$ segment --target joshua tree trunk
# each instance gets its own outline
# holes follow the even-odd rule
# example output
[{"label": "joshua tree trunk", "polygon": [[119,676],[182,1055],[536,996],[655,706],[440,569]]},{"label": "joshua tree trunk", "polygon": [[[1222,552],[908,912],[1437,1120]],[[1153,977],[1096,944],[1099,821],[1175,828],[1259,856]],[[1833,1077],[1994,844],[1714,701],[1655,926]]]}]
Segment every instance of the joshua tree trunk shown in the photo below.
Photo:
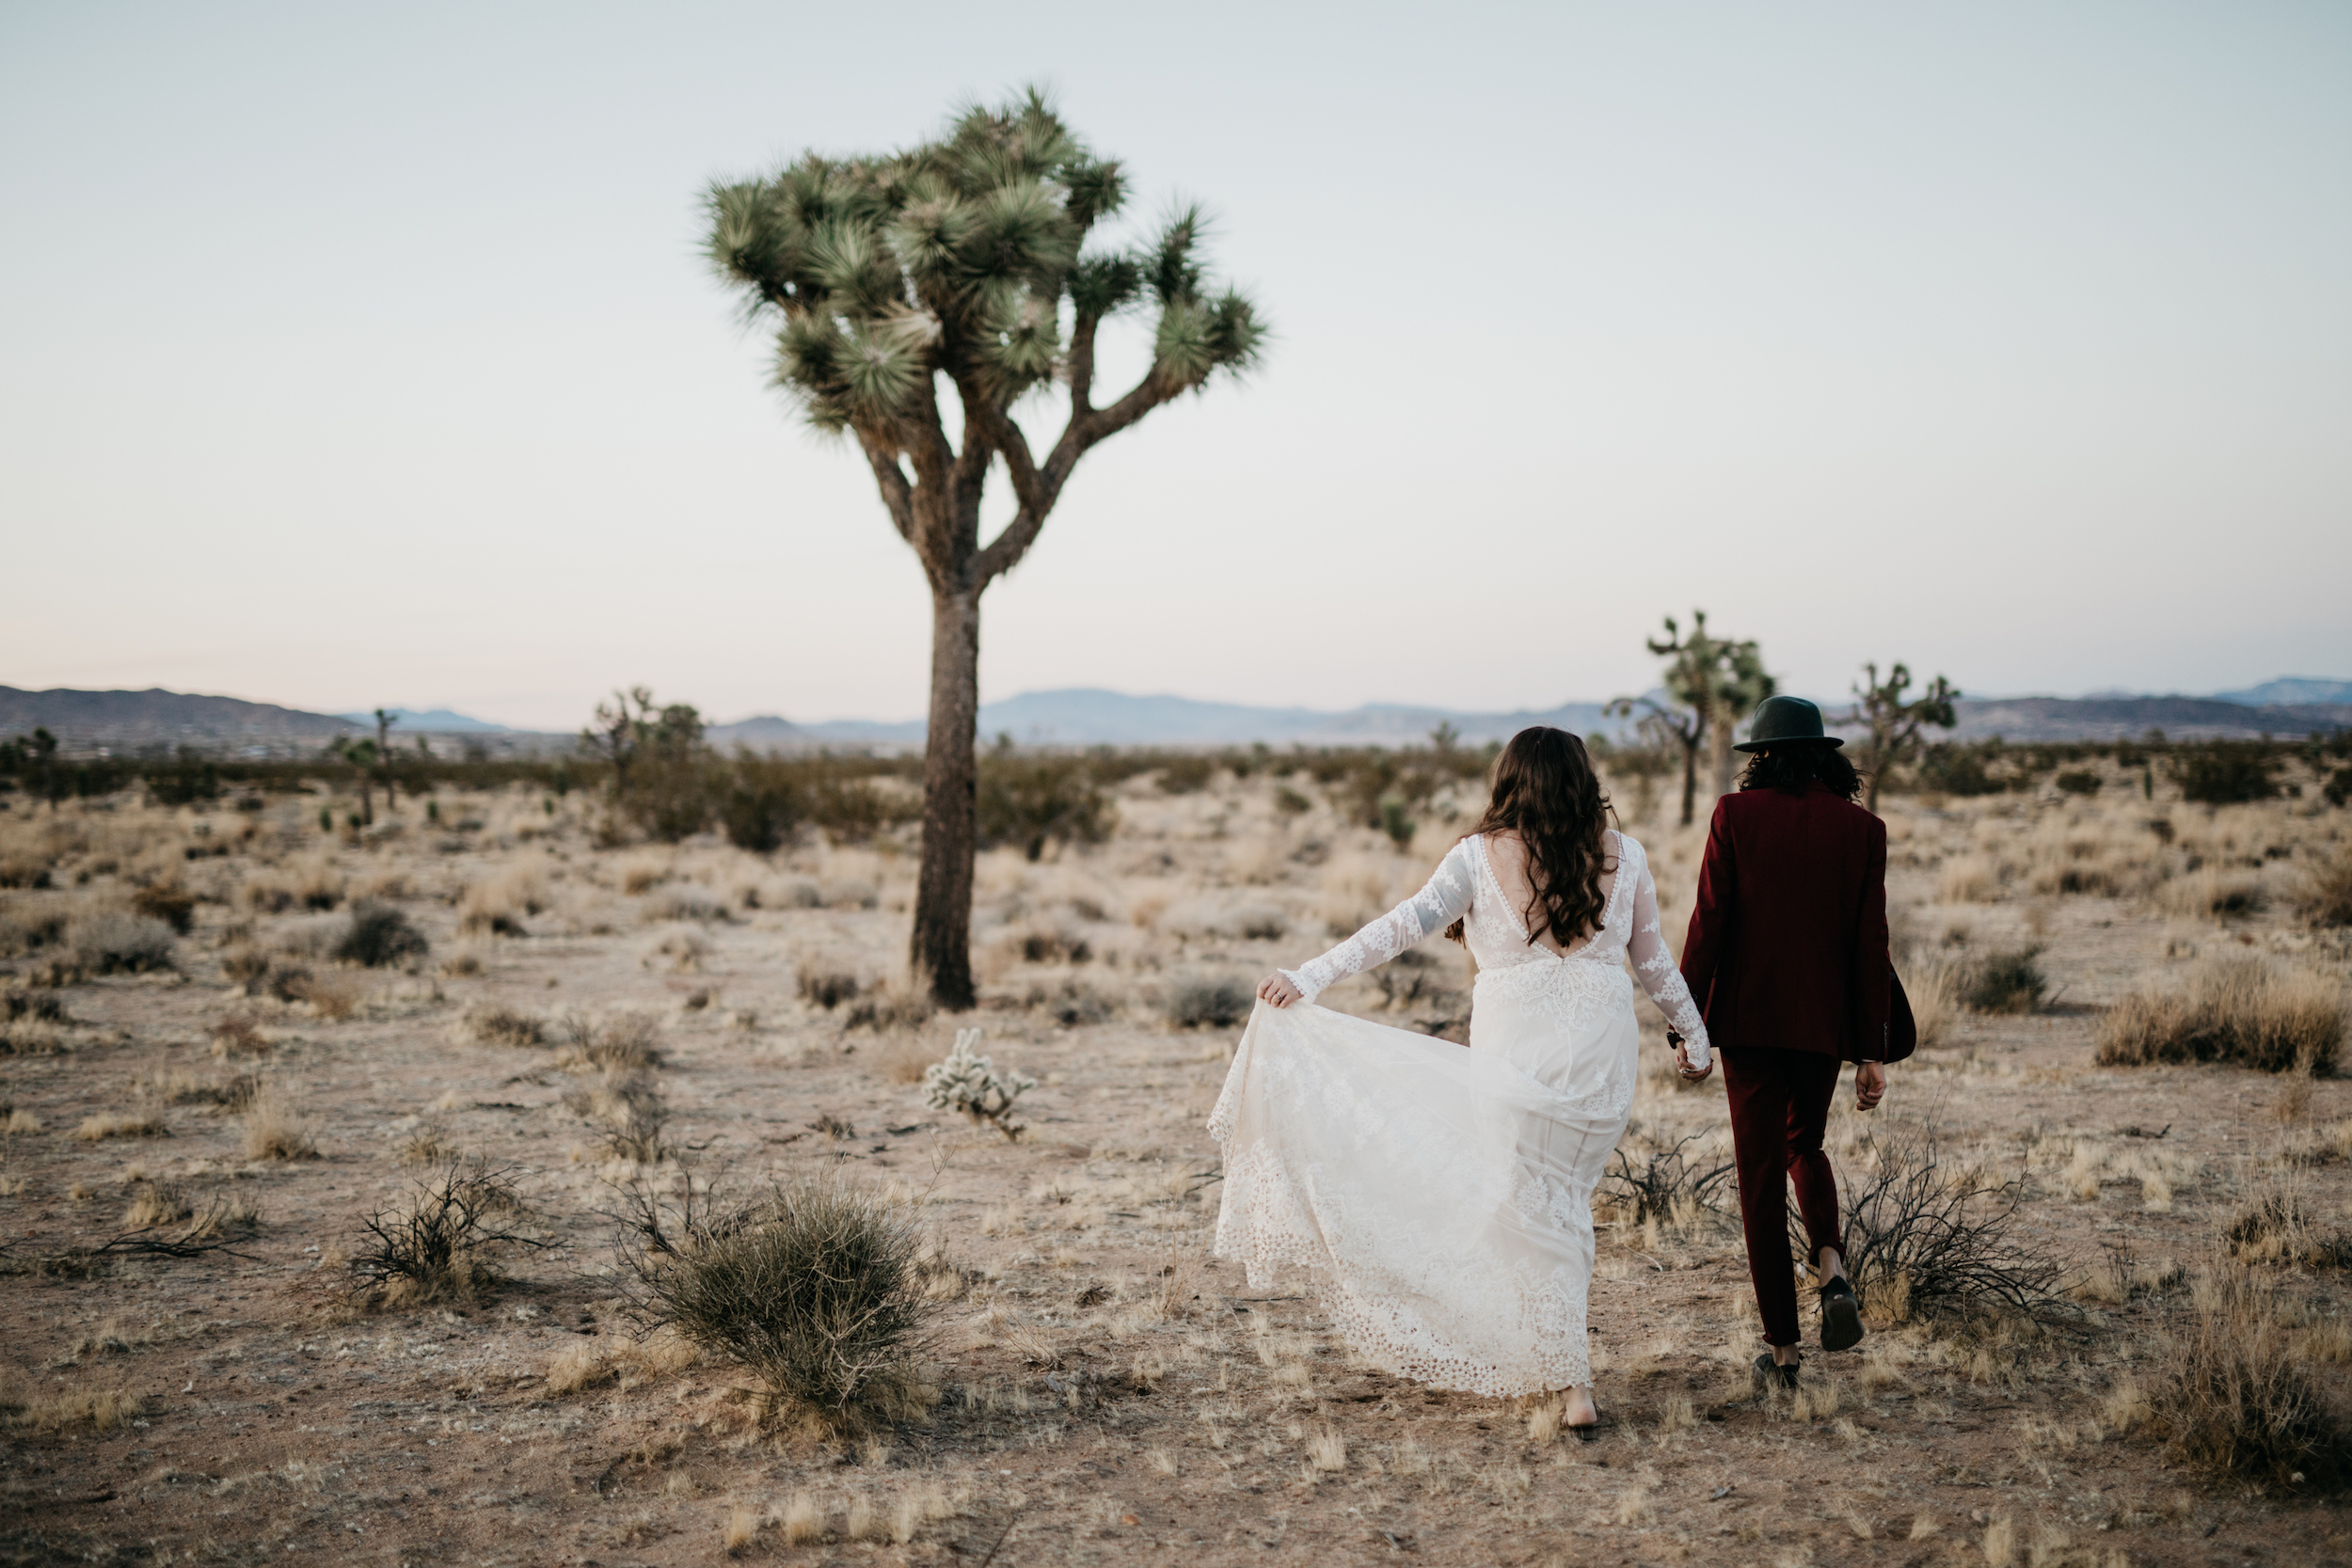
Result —
[{"label": "joshua tree trunk", "polygon": [[1732,780],[1732,742],[1733,725],[1727,714],[1720,709],[1709,716],[1708,740],[1710,755],[1714,795],[1719,798],[1731,792]]},{"label": "joshua tree trunk", "polygon": [[1680,825],[1687,828],[1693,823],[1696,774],[1696,743],[1684,743],[1683,750],[1682,785],[1680,807]]},{"label": "joshua tree trunk", "polygon": [[968,950],[977,809],[977,663],[979,620],[978,590],[935,590],[931,682],[926,750],[924,831],[910,955],[914,973],[942,1006],[957,1011],[971,1007],[976,1001]]}]

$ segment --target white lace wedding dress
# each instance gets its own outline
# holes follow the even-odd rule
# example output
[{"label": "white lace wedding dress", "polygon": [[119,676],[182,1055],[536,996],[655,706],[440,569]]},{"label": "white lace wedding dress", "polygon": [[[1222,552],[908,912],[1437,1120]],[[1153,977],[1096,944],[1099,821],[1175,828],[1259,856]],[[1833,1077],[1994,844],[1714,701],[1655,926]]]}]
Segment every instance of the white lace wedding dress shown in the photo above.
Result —
[{"label": "white lace wedding dress", "polygon": [[[1701,1060],[1707,1033],[1661,935],[1655,887],[1641,845],[1613,832],[1603,842],[1618,863],[1598,931],[1564,956],[1531,941],[1480,836],[1458,843],[1420,893],[1329,952],[1286,974],[1306,997],[1284,1010],[1257,1005],[1208,1125],[1223,1152],[1224,1190],[1214,1252],[1244,1262],[1251,1288],[1266,1289],[1283,1265],[1311,1272],[1336,1325],[1359,1355],[1391,1372],[1439,1387],[1503,1398],[1590,1384],[1585,1312],[1595,1248],[1590,1199],[1628,1118],[1635,1084],[1637,1027],[1624,959],[1629,952],[1645,989]],[[1311,1006],[1331,983],[1391,958],[1460,918],[1477,965],[1469,1048]]]}]

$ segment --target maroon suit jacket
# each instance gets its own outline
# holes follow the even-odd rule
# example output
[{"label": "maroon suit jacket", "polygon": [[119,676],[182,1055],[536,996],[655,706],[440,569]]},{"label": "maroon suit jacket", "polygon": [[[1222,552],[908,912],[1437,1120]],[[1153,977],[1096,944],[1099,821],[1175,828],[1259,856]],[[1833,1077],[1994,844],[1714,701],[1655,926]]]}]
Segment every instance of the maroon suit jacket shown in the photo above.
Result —
[{"label": "maroon suit jacket", "polygon": [[1885,823],[1859,806],[1817,784],[1801,796],[1765,787],[1724,796],[1715,806],[1680,968],[1717,1049],[1771,1048],[1816,1052],[1851,1060],[1885,1059],[1890,958],[1884,887]]}]

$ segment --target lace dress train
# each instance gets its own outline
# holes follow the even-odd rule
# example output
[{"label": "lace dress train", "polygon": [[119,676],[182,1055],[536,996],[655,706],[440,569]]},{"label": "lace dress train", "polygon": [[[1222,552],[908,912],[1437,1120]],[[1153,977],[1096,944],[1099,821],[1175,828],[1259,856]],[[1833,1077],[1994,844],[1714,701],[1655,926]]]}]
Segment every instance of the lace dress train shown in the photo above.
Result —
[{"label": "lace dress train", "polygon": [[[1638,1033],[1624,959],[1629,952],[1645,989],[1699,1053],[1706,1034],[1660,934],[1655,892],[1640,845],[1613,834],[1618,871],[1594,939],[1564,955],[1530,942],[1478,836],[1457,844],[1422,892],[1325,956],[1288,974],[1307,1001],[1253,1012],[1208,1127],[1223,1152],[1225,1180],[1215,1253],[1244,1262],[1251,1288],[1267,1288],[1284,1267],[1311,1274],[1336,1325],[1359,1354],[1392,1372],[1443,1388],[1510,1397],[1591,1382],[1584,1320],[1595,1250],[1590,1201],[1625,1124],[1633,1094]],[[1477,961],[1470,1049],[1311,1006],[1333,981],[1388,959],[1461,917]]]}]

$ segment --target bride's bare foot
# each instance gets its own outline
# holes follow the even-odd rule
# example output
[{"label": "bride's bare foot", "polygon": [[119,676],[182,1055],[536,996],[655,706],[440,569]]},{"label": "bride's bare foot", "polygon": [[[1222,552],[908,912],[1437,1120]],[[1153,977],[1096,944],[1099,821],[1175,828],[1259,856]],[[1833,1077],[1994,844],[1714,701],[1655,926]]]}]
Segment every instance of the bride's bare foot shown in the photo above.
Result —
[{"label": "bride's bare foot", "polygon": [[1580,1436],[1589,1436],[1597,1425],[1597,1412],[1589,1387],[1570,1387],[1564,1392],[1563,1424],[1569,1430],[1577,1432]]}]

